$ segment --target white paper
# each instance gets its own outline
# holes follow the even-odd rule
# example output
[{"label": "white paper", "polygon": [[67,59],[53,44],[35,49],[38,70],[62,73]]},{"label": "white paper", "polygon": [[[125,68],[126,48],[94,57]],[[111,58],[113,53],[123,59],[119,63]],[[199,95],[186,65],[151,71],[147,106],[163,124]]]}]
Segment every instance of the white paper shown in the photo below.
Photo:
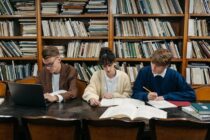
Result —
[{"label": "white paper", "polygon": [[57,95],[67,92],[66,90],[57,90],[59,91],[52,92],[51,95]]},{"label": "white paper", "polygon": [[164,109],[165,108],[176,108],[177,106],[165,100],[157,101],[149,100],[151,101],[146,102],[156,108]]},{"label": "white paper", "polygon": [[131,104],[137,107],[138,107],[145,104],[143,101],[138,100],[130,98],[117,98],[107,99],[103,98],[100,103],[101,108],[102,107],[106,107],[119,105],[126,104]]},{"label": "white paper", "polygon": [[4,98],[0,98],[0,103],[1,105],[4,101]]}]

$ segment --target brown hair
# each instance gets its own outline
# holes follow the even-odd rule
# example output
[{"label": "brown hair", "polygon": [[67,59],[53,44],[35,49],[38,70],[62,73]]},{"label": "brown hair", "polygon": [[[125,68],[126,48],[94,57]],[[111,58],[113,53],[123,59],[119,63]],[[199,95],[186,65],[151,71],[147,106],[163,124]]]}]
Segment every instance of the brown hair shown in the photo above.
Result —
[{"label": "brown hair", "polygon": [[49,59],[47,58],[58,56],[59,55],[59,51],[58,51],[57,47],[53,46],[48,46],[44,47],[44,48],[42,52],[42,55],[44,59]]},{"label": "brown hair", "polygon": [[101,48],[101,49],[99,57],[99,64],[104,65],[106,65],[111,64],[115,62],[115,56],[112,51],[108,48],[106,47],[105,47]]},{"label": "brown hair", "polygon": [[159,49],[155,51],[151,57],[151,61],[152,63],[157,65],[158,66],[165,66],[170,65],[171,60],[173,56],[172,55],[170,51],[166,49]]}]

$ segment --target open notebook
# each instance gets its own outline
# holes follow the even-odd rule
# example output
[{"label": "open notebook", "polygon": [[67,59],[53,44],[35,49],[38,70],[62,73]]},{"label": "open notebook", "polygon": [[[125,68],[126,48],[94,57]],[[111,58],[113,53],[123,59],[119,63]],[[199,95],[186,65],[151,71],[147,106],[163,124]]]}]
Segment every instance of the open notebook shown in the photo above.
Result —
[{"label": "open notebook", "polygon": [[167,118],[167,112],[150,106],[144,105],[137,107],[131,104],[122,104],[122,105],[111,107],[108,108],[100,117],[100,119],[115,118],[129,118],[130,120],[147,119],[151,119],[152,117],[161,118]]}]

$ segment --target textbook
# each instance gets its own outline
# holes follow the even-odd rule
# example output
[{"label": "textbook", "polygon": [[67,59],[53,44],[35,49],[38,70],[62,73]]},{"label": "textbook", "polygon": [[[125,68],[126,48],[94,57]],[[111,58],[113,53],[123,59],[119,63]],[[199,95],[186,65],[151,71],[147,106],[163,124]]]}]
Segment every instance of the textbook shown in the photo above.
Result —
[{"label": "textbook", "polygon": [[193,116],[198,119],[201,120],[205,121],[210,120],[210,115],[202,115],[198,113],[190,106],[185,106],[187,107],[182,107],[182,111]]},{"label": "textbook", "polygon": [[106,107],[119,105],[124,104],[131,104],[136,106],[137,107],[138,107],[145,104],[144,102],[136,99],[128,98],[117,98],[107,99],[103,98],[100,103],[101,108],[102,107]]},{"label": "textbook", "polygon": [[165,100],[158,101],[152,100],[148,101],[147,103],[155,107],[156,108],[164,109],[165,108],[176,108],[177,106],[176,105],[169,102]]},{"label": "textbook", "polygon": [[200,114],[209,114],[210,116],[210,103],[191,103],[191,107]]},{"label": "textbook", "polygon": [[167,118],[167,112],[150,106],[144,105],[141,106],[137,108],[136,106],[129,104],[131,105],[123,105],[125,104],[117,106],[111,107],[110,107],[101,115],[99,119],[112,119],[129,118],[131,120],[147,119],[151,119],[152,117],[159,118]]}]

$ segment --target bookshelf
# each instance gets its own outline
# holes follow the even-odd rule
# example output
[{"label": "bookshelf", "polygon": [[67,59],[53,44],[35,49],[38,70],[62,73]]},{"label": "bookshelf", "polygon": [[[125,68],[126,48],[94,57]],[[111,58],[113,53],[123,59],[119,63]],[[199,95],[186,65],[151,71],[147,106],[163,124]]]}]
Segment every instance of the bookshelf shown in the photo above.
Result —
[{"label": "bookshelf", "polygon": [[[179,52],[178,57],[173,58],[172,63],[176,65],[179,72],[185,77],[189,76],[187,73],[188,64],[197,63],[209,63],[210,59],[207,57],[202,58],[190,57],[188,56],[189,51],[188,47],[190,43],[188,42],[196,41],[194,42],[204,41],[210,43],[209,33],[205,36],[190,35],[188,29],[190,19],[199,20],[206,20],[207,28],[210,18],[208,6],[205,5],[207,11],[199,11],[198,8],[202,6],[197,0],[163,0],[161,4],[159,0],[132,0],[128,1],[122,0],[105,0],[105,5],[99,13],[88,13],[91,8],[86,0],[81,0],[86,3],[85,6],[76,6],[76,10],[71,10],[75,13],[69,13],[68,8],[73,8],[63,2],[66,0],[35,0],[35,16],[23,14],[15,15],[0,15],[0,21],[8,20],[11,21],[17,21],[20,19],[35,19],[36,23],[36,36],[23,36],[19,33],[13,36],[0,36],[0,40],[7,41],[11,40],[18,41],[37,41],[37,53],[36,57],[0,57],[1,61],[6,62],[13,61],[18,62],[22,61],[35,63],[36,61],[38,65],[38,70],[42,70],[42,59],[41,55],[43,47],[49,45],[64,46],[65,50],[65,56],[69,50],[69,55],[62,58],[65,63],[73,64],[78,63],[82,65],[83,61],[88,66],[97,64],[97,54],[88,56],[72,47],[72,48],[68,46],[76,46],[75,44],[79,42],[78,48],[85,47],[82,49],[93,48],[94,44],[90,45],[92,43],[99,44],[99,46],[107,46],[116,53],[120,50],[130,52],[125,55],[120,54],[116,55],[120,66],[126,62],[127,65],[132,67],[141,63],[148,65],[150,61],[148,54],[152,53],[156,47],[162,46],[166,47],[173,46],[169,43],[173,42],[176,53]],[[94,25],[98,23],[107,26],[108,31],[103,34],[94,35],[88,34],[91,32],[97,30],[88,25]],[[71,26],[73,31],[76,28],[80,29],[82,25],[85,29],[80,33],[71,34],[70,31],[63,31],[62,28],[70,30],[62,25]],[[55,9],[51,9],[52,13],[45,13],[49,11],[48,6],[55,7],[58,3],[60,10]],[[52,34],[53,30],[52,26],[56,27],[57,33]],[[135,52],[138,47],[141,56]],[[73,49],[79,53],[70,52]],[[193,7],[193,2],[198,5],[194,6]],[[50,4],[46,2],[55,2]],[[82,13],[81,11],[81,7],[83,7]],[[192,8],[196,6],[196,10]],[[94,50],[98,50],[97,46]],[[107,12],[102,10],[107,9]],[[49,28],[49,31],[44,29]],[[86,35],[82,33],[89,33]],[[128,48],[124,49],[126,45]],[[196,84],[190,83],[193,85],[198,85]],[[61,12],[62,10],[67,13]],[[59,27],[62,30],[58,30]]]}]

